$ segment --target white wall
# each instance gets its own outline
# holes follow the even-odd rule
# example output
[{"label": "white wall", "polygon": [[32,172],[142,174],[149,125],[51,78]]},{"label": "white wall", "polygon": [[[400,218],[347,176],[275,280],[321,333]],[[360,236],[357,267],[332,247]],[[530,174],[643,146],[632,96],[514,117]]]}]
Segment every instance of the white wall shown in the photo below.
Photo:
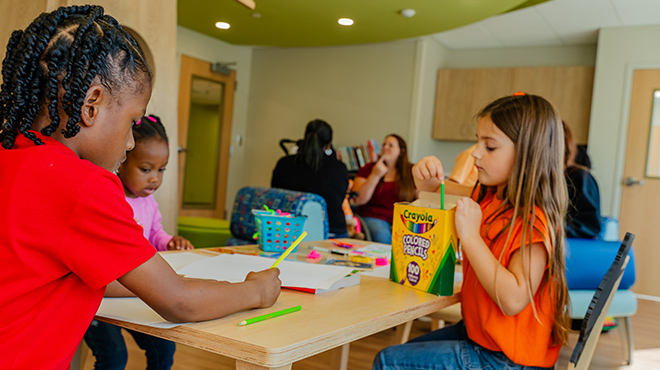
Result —
[{"label": "white wall", "polygon": [[599,36],[590,125],[588,150],[592,161],[594,175],[599,182],[603,215],[611,215],[618,218],[626,144],[630,95],[633,68],[660,68],[660,26],[650,26],[646,27],[628,27],[601,29]]},{"label": "white wall", "polygon": [[177,53],[179,65],[182,54],[213,63],[218,62],[236,62],[231,68],[237,70],[237,88],[235,92],[233,118],[232,141],[232,153],[230,157],[226,201],[227,217],[229,217],[234,198],[237,192],[246,182],[245,178],[249,171],[245,171],[245,164],[246,150],[245,141],[247,124],[249,87],[251,82],[252,47],[237,46],[226,43],[183,27],[179,26],[177,30]]},{"label": "white wall", "polygon": [[272,170],[283,153],[277,144],[281,138],[297,139],[302,137],[305,125],[311,119],[320,118],[329,122],[334,130],[334,144],[338,146],[364,144],[369,137],[381,141],[388,133],[398,133],[408,141],[411,161],[416,161],[427,155],[437,155],[449,172],[457,155],[472,143],[466,142],[437,141],[431,138],[437,74],[438,68],[487,68],[533,66],[594,65],[596,58],[596,46],[543,47],[466,50],[448,50],[430,37],[367,45],[309,48],[253,48],[230,45],[179,26],[178,33],[178,52],[209,61],[238,61],[238,87],[234,117],[234,136],[241,135],[244,139],[244,146],[237,147],[230,161],[230,172],[227,205],[231,206],[236,191],[242,186],[269,186]]},{"label": "white wall", "polygon": [[381,141],[388,133],[397,133],[408,140],[411,96],[413,81],[413,54],[415,50],[415,40],[353,46],[313,48],[263,48],[254,50],[250,92],[246,146],[248,154],[244,171],[248,177],[246,185],[259,186],[269,186],[272,171],[278,159],[284,154],[277,144],[281,138],[298,139],[302,137],[306,123],[315,118],[326,120],[333,128],[335,146],[366,144],[369,137]]}]

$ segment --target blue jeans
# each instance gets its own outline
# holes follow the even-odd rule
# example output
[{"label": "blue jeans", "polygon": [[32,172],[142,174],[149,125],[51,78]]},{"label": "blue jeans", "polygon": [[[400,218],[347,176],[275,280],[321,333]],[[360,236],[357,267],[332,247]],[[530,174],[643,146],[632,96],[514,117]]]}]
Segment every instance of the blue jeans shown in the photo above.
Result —
[{"label": "blue jeans", "polygon": [[[93,320],[84,336],[84,340],[90,348],[96,360],[94,366],[94,370],[122,370],[126,367],[128,356],[126,346],[122,335],[120,327],[100,321]],[[147,358],[147,370],[168,370],[172,367],[173,361],[173,356],[176,348],[174,342],[133,331],[126,329],[133,337],[140,348],[144,350]]]},{"label": "blue jeans", "polygon": [[392,235],[391,230],[392,224],[384,220],[376,218],[368,217],[363,217],[364,222],[366,226],[370,232],[372,241],[379,243],[391,244],[391,239]]},{"label": "blue jeans", "polygon": [[464,323],[461,321],[454,325],[440,329],[416,338],[402,345],[388,347],[378,353],[373,364],[373,370],[402,370],[439,369],[451,370],[466,369],[470,370],[477,369],[484,369],[493,370],[498,369],[515,370],[521,370],[544,369],[536,367],[528,367],[515,364],[502,353],[488,350],[471,341],[468,337]]}]

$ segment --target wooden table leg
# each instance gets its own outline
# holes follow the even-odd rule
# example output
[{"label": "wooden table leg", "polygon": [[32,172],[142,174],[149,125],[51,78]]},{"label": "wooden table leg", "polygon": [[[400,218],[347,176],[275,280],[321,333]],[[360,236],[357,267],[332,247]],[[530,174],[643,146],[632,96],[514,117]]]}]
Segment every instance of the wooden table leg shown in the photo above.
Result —
[{"label": "wooden table leg", "polygon": [[332,356],[331,365],[330,369],[335,370],[348,370],[348,363],[350,347],[350,342],[339,347],[332,349]]},{"label": "wooden table leg", "polygon": [[409,321],[404,324],[399,325],[396,327],[395,334],[393,342],[394,345],[406,343],[409,339],[413,323],[414,320],[410,320],[412,321]]},{"label": "wooden table leg", "polygon": [[276,367],[267,367],[254,364],[238,360],[236,360],[236,369],[239,370],[291,370],[292,366],[292,364]]}]

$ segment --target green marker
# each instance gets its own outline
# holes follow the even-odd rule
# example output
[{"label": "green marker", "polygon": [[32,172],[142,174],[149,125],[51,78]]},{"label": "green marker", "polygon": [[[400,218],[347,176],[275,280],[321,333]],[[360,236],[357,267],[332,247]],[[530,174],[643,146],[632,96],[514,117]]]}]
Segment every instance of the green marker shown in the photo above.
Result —
[{"label": "green marker", "polygon": [[289,313],[296,312],[301,310],[301,305],[297,306],[267,314],[251,318],[243,321],[238,324],[239,326],[243,326],[262,321],[272,318],[284,315]]},{"label": "green marker", "polygon": [[441,209],[443,210],[445,209],[444,205],[445,187],[445,183],[443,179],[441,182]]}]

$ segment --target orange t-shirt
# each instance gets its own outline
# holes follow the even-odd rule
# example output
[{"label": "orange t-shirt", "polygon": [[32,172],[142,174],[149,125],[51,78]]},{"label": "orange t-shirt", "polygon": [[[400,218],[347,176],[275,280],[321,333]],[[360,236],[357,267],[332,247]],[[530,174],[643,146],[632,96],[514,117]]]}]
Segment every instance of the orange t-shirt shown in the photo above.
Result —
[{"label": "orange t-shirt", "polygon": [[[535,316],[531,303],[517,315],[508,316],[503,313],[497,304],[488,294],[479,281],[467,258],[464,258],[464,277],[462,288],[462,313],[469,338],[481,346],[490,350],[502,352],[515,363],[526,366],[551,367],[556,363],[561,345],[553,345],[551,336],[555,310],[554,302],[549,293],[550,289],[549,283],[537,290],[534,299],[539,321]],[[521,248],[522,219],[515,221],[509,245],[504,245],[507,239],[508,229],[494,243],[492,240],[512,216],[512,210],[494,220],[488,225],[482,223],[480,231],[481,236],[497,259],[504,250],[500,264],[508,268],[512,253]],[[536,217],[531,243],[542,243],[549,240],[546,224],[546,217],[538,207],[535,211]],[[496,211],[502,202],[493,194],[488,194],[480,204],[484,222]]]}]

